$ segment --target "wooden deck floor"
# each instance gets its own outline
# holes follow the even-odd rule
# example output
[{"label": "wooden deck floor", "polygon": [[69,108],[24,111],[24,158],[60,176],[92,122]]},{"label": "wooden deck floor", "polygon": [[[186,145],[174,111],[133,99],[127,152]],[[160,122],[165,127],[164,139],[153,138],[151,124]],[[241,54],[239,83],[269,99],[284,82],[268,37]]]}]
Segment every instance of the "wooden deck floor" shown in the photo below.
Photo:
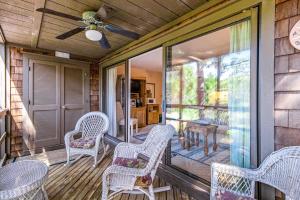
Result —
[{"label": "wooden deck floor", "polygon": [[[110,165],[111,161],[111,156],[104,159],[101,164],[99,164],[97,168],[92,168],[92,162],[93,162],[91,157],[85,157],[78,162],[69,167],[64,166],[63,164],[57,164],[50,167],[49,176],[48,180],[45,186],[47,192],[50,200],[80,200],[101,199],[102,183],[102,174],[105,169]],[[172,190],[162,193],[156,193],[156,200],[177,200],[182,199],[187,200],[192,199],[187,194],[172,186]],[[115,200],[144,200],[149,199],[143,195],[133,195],[123,194],[116,197]],[[154,182],[154,186],[163,186],[167,184],[162,179],[156,178]]]}]

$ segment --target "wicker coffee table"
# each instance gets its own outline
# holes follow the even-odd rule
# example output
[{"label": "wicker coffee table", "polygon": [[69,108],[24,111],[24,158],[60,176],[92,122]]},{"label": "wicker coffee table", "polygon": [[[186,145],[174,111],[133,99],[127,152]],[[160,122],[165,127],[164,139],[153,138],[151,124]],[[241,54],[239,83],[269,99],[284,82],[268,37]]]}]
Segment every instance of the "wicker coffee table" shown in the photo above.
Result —
[{"label": "wicker coffee table", "polygon": [[47,194],[43,186],[47,178],[48,174],[48,169],[47,165],[40,161],[34,160],[25,160],[23,161],[19,161],[5,166],[0,169],[0,199],[19,199],[42,200],[48,200]]}]

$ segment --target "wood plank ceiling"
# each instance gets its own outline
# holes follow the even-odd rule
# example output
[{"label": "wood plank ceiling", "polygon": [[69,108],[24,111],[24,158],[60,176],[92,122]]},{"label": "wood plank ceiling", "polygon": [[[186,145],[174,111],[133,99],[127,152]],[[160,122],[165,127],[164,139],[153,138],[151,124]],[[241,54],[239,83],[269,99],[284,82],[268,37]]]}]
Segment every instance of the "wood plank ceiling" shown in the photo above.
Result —
[{"label": "wood plank ceiling", "polygon": [[0,0],[0,24],[3,30],[7,42],[24,45],[30,47],[69,52],[73,54],[94,58],[100,58],[108,53],[117,49],[131,42],[132,40],[122,36],[108,32],[106,32],[107,37],[112,46],[111,50],[105,50],[100,47],[97,42],[93,42],[86,39],[83,32],[62,41],[55,38],[58,35],[83,24],[82,23],[47,14],[42,14],[34,10],[38,8],[43,7],[76,16],[81,16],[82,12],[89,10],[93,10],[97,11],[100,6],[104,4],[112,8],[114,12],[114,16],[105,21],[138,33],[142,36],[160,27],[194,9],[208,0],[101,0],[8,0]]}]

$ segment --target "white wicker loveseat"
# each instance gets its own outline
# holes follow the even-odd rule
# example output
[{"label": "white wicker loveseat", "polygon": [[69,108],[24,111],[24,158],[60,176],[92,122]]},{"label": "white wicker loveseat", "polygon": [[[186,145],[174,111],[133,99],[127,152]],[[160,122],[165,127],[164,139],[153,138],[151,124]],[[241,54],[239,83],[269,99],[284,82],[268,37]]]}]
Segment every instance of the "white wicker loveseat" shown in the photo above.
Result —
[{"label": "white wicker loveseat", "polygon": [[[119,193],[123,193],[146,194],[150,200],[155,200],[154,192],[161,192],[170,189],[168,186],[154,189],[152,183],[155,177],[156,171],[169,141],[172,138],[175,131],[174,127],[170,125],[156,125],[150,132],[144,143],[140,144],[121,143],[116,146],[113,158],[113,164],[105,170],[103,177],[103,181],[102,200],[110,199]],[[149,161],[147,162],[141,159],[137,158],[139,153],[149,157]],[[138,184],[138,182],[143,182],[144,176],[147,179],[145,185]],[[132,166],[119,165],[123,163],[128,163]],[[113,192],[109,195],[110,190]]]},{"label": "white wicker loveseat", "polygon": [[[211,186],[211,200],[222,199],[222,195],[230,193],[234,196],[246,197],[244,199],[254,198],[255,192],[255,182],[260,182],[271,186],[286,194],[286,200],[293,200],[300,199],[300,146],[296,146],[292,147],[287,147],[274,152],[268,156],[260,166],[256,169],[248,169],[232,166],[216,163],[212,163]],[[234,199],[232,196],[230,199]]]},{"label": "white wicker loveseat", "polygon": [[[81,155],[76,158],[74,162],[81,158],[84,155],[89,155],[94,157],[94,167],[103,159],[106,154],[106,149],[103,138],[105,133],[108,131],[109,126],[109,122],[108,118],[104,113],[100,112],[89,112],[80,118],[76,124],[75,129],[69,132],[65,135],[65,143],[67,154],[67,164],[70,164],[70,157],[73,155]],[[99,161],[97,159],[101,142],[103,149],[103,154]],[[74,135],[76,135],[81,133],[81,137],[77,139],[74,139]]]}]

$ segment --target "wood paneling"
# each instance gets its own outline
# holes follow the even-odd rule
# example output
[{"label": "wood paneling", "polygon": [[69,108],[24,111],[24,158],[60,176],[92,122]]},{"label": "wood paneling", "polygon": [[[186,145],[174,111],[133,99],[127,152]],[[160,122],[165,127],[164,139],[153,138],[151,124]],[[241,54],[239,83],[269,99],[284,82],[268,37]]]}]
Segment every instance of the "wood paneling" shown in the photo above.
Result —
[{"label": "wood paneling", "polygon": [[9,0],[11,1],[0,0],[0,24],[3,28],[4,34],[8,42],[22,45],[35,47],[52,50],[58,50],[67,52],[92,58],[100,58],[109,53],[131,42],[131,39],[112,33],[106,32],[107,37],[113,48],[108,50],[101,49],[97,42],[92,42],[86,39],[83,32],[63,41],[55,39],[57,35],[61,34],[70,29],[82,25],[82,23],[46,14],[42,15],[34,11],[36,8],[45,6],[47,8],[62,12],[76,16],[81,16],[82,12],[89,10],[97,10],[101,5],[105,4],[113,9],[113,15],[105,21],[138,33],[143,36],[152,31],[181,16],[195,8],[206,2],[206,0],[168,0],[164,1],[152,0],[64,0]]}]

